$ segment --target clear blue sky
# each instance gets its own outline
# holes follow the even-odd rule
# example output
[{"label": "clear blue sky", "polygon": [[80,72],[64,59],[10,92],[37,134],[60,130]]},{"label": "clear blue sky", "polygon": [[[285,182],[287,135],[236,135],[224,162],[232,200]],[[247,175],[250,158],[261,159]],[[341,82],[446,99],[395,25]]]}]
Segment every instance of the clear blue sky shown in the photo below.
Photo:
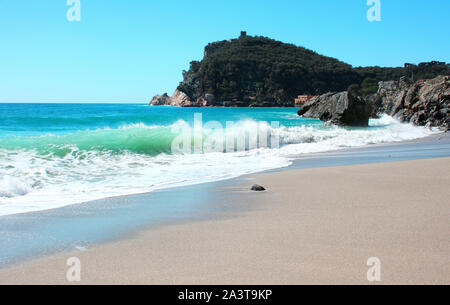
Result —
[{"label": "clear blue sky", "polygon": [[433,60],[450,62],[450,43],[448,32],[450,1],[442,0],[381,0],[382,22],[368,22],[366,18],[368,7],[365,0],[188,0],[181,1],[169,0],[81,0],[81,22],[68,22],[66,18],[68,7],[65,0],[0,0],[0,101],[71,102],[146,102],[156,93],[173,92],[182,77],[181,71],[188,68],[190,60],[200,60],[203,55],[203,47],[209,42],[237,37],[242,29],[250,35],[260,35],[303,46],[325,55],[337,58],[355,66],[399,66],[406,62],[416,63]]}]

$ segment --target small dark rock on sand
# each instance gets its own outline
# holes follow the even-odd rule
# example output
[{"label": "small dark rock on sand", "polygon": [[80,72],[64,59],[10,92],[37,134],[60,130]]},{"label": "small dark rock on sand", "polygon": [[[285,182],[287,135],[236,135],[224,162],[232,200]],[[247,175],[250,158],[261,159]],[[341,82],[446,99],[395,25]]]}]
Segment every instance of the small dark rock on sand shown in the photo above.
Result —
[{"label": "small dark rock on sand", "polygon": [[251,190],[253,191],[257,191],[259,192],[267,190],[262,186],[256,184],[252,186]]}]

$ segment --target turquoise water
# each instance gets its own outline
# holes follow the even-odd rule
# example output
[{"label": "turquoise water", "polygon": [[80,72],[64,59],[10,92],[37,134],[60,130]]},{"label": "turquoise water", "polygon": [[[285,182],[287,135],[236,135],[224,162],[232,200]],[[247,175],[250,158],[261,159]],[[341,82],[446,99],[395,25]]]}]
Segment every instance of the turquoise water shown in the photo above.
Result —
[{"label": "turquoise water", "polygon": [[64,135],[83,130],[93,130],[109,128],[114,129],[127,126],[131,124],[145,124],[149,126],[170,126],[181,119],[192,124],[194,118],[193,113],[202,113],[204,121],[218,121],[224,124],[228,121],[239,121],[248,119],[268,122],[276,120],[286,127],[302,125],[305,121],[309,124],[321,125],[320,121],[312,119],[303,119],[299,122],[299,117],[296,115],[298,108],[189,108],[167,107],[150,107],[140,104],[15,104],[0,104],[0,138],[10,135],[25,136],[36,136],[51,133],[57,135]]},{"label": "turquoise water", "polygon": [[428,136],[432,131],[399,123],[388,117],[372,120],[369,128],[344,128],[326,125],[317,120],[297,117],[297,108],[195,108],[149,107],[145,105],[87,104],[0,104],[0,216],[49,209],[109,197],[147,192],[157,189],[224,179],[259,171],[289,166],[293,159],[304,154],[386,142],[394,142]]},{"label": "turquoise water", "polygon": [[[321,126],[320,120],[299,119],[296,108],[183,108],[169,107],[149,107],[145,105],[81,104],[0,104],[0,147],[8,149],[22,148],[43,151],[59,148],[66,151],[68,146],[73,145],[82,150],[107,150],[117,152],[127,150],[139,153],[156,155],[160,153],[170,153],[170,145],[173,139],[177,134],[171,131],[171,126],[181,121],[193,126],[194,114],[201,113],[203,122],[214,121],[218,122],[225,127],[227,122],[241,122],[249,120],[269,123],[276,120],[286,127],[306,125]],[[144,127],[159,127],[151,129]]]}]

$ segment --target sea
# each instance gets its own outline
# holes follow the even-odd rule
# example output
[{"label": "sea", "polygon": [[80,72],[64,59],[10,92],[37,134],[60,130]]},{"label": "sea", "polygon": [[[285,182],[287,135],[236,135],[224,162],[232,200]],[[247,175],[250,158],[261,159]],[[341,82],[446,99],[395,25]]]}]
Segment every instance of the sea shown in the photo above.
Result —
[{"label": "sea", "polygon": [[222,180],[257,172],[289,166],[295,159],[307,154],[423,138],[438,131],[402,123],[386,115],[370,121],[369,128],[340,127],[326,124],[318,120],[299,117],[296,108],[183,108],[137,104],[40,104],[0,103],[0,216],[47,210],[106,198],[151,192],[155,190]]}]

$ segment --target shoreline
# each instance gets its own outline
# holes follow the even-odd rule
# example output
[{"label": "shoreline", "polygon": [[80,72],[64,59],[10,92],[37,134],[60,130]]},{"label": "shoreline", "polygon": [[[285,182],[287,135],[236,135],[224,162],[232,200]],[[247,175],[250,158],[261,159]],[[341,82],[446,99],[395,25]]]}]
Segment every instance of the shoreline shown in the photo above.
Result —
[{"label": "shoreline", "polygon": [[[415,145],[419,143],[435,142],[444,139],[450,145],[450,135],[442,131],[438,132],[425,137],[411,140],[406,140],[390,142],[370,144],[359,146],[341,148],[310,153],[303,153],[299,155],[293,155],[289,158],[291,163],[290,165],[277,167],[270,169],[263,169],[241,174],[234,174],[230,176],[217,177],[198,181],[194,180],[190,181],[185,181],[167,184],[159,187],[152,190],[120,195],[116,195],[94,199],[76,203],[65,204],[47,208],[14,213],[0,214],[0,217],[7,217],[17,215],[21,215],[51,211],[66,208],[72,206],[88,204],[94,202],[119,198],[124,198],[134,196],[143,196],[155,192],[168,190],[204,184],[217,183],[255,174],[299,168],[296,164],[298,165],[298,161],[310,158],[317,158],[323,156],[335,157],[340,154],[344,153],[362,151],[370,149],[376,149],[382,147],[393,147],[400,144],[401,146],[410,144]],[[352,162],[349,164],[364,164],[368,161],[357,163]],[[385,160],[374,162],[393,162],[390,160]],[[401,160],[409,160],[408,158],[400,157]],[[435,153],[431,157],[436,158]],[[0,260],[0,269],[1,267],[1,258]],[[415,159],[415,157],[411,157],[411,159]],[[316,168],[316,165],[311,166]],[[300,167],[303,168],[310,168],[308,167]],[[420,158],[424,158],[422,155]]]},{"label": "shoreline", "polygon": [[[225,221],[231,221],[255,214],[266,207],[268,203],[259,203],[255,204],[252,198],[260,195],[248,192],[248,186],[254,181],[264,180],[266,176],[275,175],[287,176],[294,172],[321,170],[329,172],[339,166],[357,167],[359,163],[355,159],[355,154],[370,156],[373,149],[378,156],[385,155],[382,159],[367,163],[363,157],[360,161],[367,166],[379,166],[387,163],[396,164],[395,161],[403,155],[403,160],[428,159],[425,152],[423,158],[408,155],[407,150],[421,145],[425,147],[444,143],[444,154],[449,155],[450,135],[446,134],[438,134],[423,139],[394,143],[388,143],[325,153],[307,155],[295,161],[290,167],[271,170],[259,173],[246,175],[226,180],[163,190],[145,194],[133,195],[106,199],[105,202],[116,201],[132,201],[139,197],[151,197],[155,194],[180,193],[202,194],[207,197],[212,196],[204,191],[215,189],[214,200],[221,201],[208,206],[208,198],[200,198],[200,205],[194,205],[194,210],[160,222],[137,224],[117,234],[113,234],[112,238],[100,239],[89,244],[86,251],[84,246],[76,246],[80,249],[74,252],[63,249],[40,254],[35,260],[24,259],[0,269],[0,283],[8,283],[9,274],[17,274],[18,270],[32,268],[53,261],[60,261],[63,256],[78,254],[83,255],[95,252],[101,248],[129,242],[144,234],[155,234],[150,232],[170,231],[176,227],[183,226],[187,227],[204,224],[219,223]],[[444,156],[440,156],[444,158],[435,160],[442,163],[446,160]],[[70,214],[79,209],[73,208],[68,209]],[[25,283],[28,279],[19,276]],[[267,186],[270,190],[273,180]],[[193,192],[188,190],[193,188],[198,190]],[[396,152],[396,148],[401,148],[400,152]],[[102,210],[102,203],[97,209]],[[56,283],[67,283],[60,280]],[[438,152],[435,158],[440,158]],[[101,283],[95,280],[91,283]],[[188,203],[187,209],[192,208]],[[138,283],[145,283],[145,281],[138,281]],[[45,283],[49,283],[45,280],[41,279]],[[437,150],[433,149],[434,154]]]}]

